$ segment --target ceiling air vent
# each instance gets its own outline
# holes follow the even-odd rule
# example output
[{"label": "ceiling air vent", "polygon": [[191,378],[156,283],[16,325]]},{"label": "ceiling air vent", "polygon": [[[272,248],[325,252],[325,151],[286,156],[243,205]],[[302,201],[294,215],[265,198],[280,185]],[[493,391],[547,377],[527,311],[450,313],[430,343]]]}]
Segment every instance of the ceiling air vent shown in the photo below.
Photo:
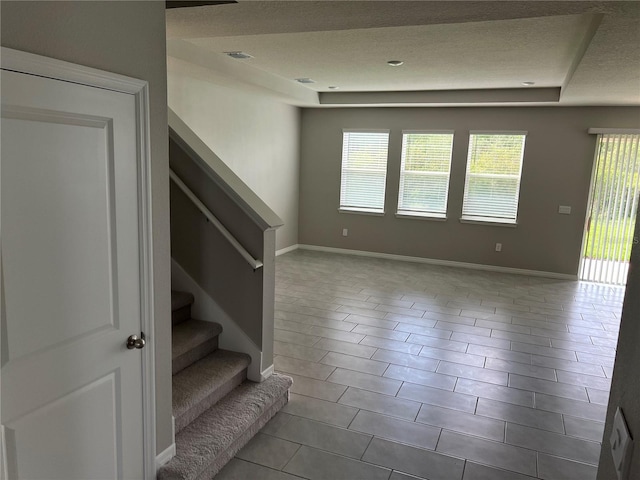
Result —
[{"label": "ceiling air vent", "polygon": [[231,51],[229,52],[224,52],[226,55],[232,58],[237,59],[246,59],[253,58],[253,56],[241,51]]},{"label": "ceiling air vent", "polygon": [[309,78],[296,78],[295,80],[300,83],[305,84],[311,84],[316,83],[315,81]]},{"label": "ceiling air vent", "polygon": [[166,1],[166,9],[179,8],[196,7],[214,5],[221,5],[226,4],[237,3],[237,0],[219,0],[215,1]]}]

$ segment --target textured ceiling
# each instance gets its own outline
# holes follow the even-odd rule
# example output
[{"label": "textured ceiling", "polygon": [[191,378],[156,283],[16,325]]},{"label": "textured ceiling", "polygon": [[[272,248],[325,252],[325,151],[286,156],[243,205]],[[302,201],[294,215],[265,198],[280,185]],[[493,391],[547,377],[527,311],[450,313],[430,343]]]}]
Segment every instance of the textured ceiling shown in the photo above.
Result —
[{"label": "textured ceiling", "polygon": [[[215,53],[222,51],[241,50],[249,53],[255,57],[244,62],[254,67],[285,78],[309,77],[318,82],[308,87],[320,91],[327,91],[328,85],[339,85],[341,90],[356,91],[386,90],[391,86],[396,90],[499,88],[520,87],[522,81],[535,81],[537,86],[556,86],[563,83],[575,49],[580,43],[590,22],[589,15],[555,17],[456,24],[398,27],[283,34],[277,34],[191,39],[191,43]],[[402,67],[389,67],[385,61],[399,58],[405,62]],[[538,35],[541,29],[545,30],[545,36]]]},{"label": "textured ceiling", "polygon": [[[169,66],[180,64],[180,71],[216,82],[260,88],[298,105],[345,104],[348,97],[355,104],[391,104],[394,92],[403,92],[401,104],[423,104],[426,97],[435,104],[494,104],[497,90],[514,89],[506,103],[517,104],[615,105],[640,104],[640,2],[455,1],[441,2],[419,1],[242,1],[237,4],[171,10],[167,12]],[[524,81],[536,82],[532,90],[554,88],[560,91],[559,100],[537,101],[527,91],[518,99]],[[238,50],[252,54],[254,59],[232,60],[223,53]],[[311,77],[316,84],[300,85],[294,78]],[[392,59],[404,60],[405,65],[393,68],[385,64]],[[316,92],[329,92],[328,85],[338,85],[340,89],[321,96]],[[446,101],[433,100],[440,91],[446,91]],[[476,101],[468,102],[468,90],[475,92]],[[456,103],[453,92],[460,91],[460,101]],[[416,93],[413,102],[409,92]],[[368,92],[359,96],[353,92]]]}]

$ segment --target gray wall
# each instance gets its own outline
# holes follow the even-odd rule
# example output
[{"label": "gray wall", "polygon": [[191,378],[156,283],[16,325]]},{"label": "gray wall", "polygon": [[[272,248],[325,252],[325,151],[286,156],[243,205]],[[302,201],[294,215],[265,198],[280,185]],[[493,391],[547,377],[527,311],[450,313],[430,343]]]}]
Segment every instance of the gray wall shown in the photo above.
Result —
[{"label": "gray wall", "polygon": [[[264,269],[254,270],[175,184],[171,181],[171,253],[173,258],[251,339],[258,347],[263,345],[262,333],[263,281]],[[170,139],[170,164],[172,169],[253,257],[259,259],[264,259],[264,233],[220,187],[195,164],[176,142]]]},{"label": "gray wall", "polygon": [[251,92],[238,90],[181,74],[170,69],[168,80],[168,101],[171,108],[243,182],[247,184],[284,222],[284,226],[276,231],[276,249],[281,249],[298,243],[298,193],[300,114],[299,109]]},{"label": "gray wall", "polygon": [[[299,243],[351,249],[568,274],[577,274],[596,137],[587,133],[588,127],[640,127],[640,109],[636,108],[513,108],[384,108],[304,109],[302,116],[300,188]],[[460,223],[469,130],[528,130],[523,169],[517,228]],[[440,129],[455,130],[447,220],[443,222],[395,217],[397,203],[402,134],[403,130]],[[391,129],[390,137],[385,209],[386,213],[383,217],[338,213],[339,200],[342,134],[342,128]],[[571,216],[557,214],[559,204],[572,206]],[[501,253],[494,252],[497,241],[504,245]],[[349,228],[349,237],[342,237],[342,228]]]},{"label": "gray wall", "polygon": [[[611,434],[613,417],[618,406],[620,406],[626,419],[634,444],[631,467],[628,480],[640,478],[640,377],[637,370],[640,365],[640,301],[640,249],[636,245],[632,251],[630,272],[628,277],[615,362],[602,447],[597,478],[599,480],[618,480],[613,464],[609,439]],[[637,216],[635,230],[637,236],[640,231],[640,217]]]},{"label": "gray wall", "polygon": [[157,431],[156,448],[159,453],[172,444],[171,407],[170,255],[169,248],[169,202],[165,36],[165,1],[121,2],[15,2],[1,1],[0,6],[2,46],[38,54],[146,80],[150,86],[151,148],[152,163],[154,268],[155,296],[156,398]]}]

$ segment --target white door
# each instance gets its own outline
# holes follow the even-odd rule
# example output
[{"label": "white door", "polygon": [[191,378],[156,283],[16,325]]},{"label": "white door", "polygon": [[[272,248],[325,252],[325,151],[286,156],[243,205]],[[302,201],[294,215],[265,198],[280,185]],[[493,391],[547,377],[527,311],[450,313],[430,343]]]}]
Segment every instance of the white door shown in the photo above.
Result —
[{"label": "white door", "polygon": [[1,157],[1,212],[2,232],[1,415],[5,453],[5,471],[9,479],[135,479],[144,477],[143,426],[143,350],[126,348],[128,336],[141,333],[141,258],[139,236],[139,171],[135,95],[3,70],[1,74],[2,90]]}]

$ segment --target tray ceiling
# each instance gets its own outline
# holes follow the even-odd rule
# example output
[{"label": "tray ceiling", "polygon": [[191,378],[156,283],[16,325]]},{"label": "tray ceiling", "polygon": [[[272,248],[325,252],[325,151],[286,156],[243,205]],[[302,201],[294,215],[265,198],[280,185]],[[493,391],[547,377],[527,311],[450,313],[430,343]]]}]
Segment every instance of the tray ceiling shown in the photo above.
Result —
[{"label": "tray ceiling", "polygon": [[[635,105],[640,105],[640,5],[636,2],[533,2],[457,1],[441,2],[419,1],[325,1],[242,1],[236,4],[169,10],[167,16],[169,67],[215,82],[246,86],[279,96],[293,104],[305,106],[463,104]],[[243,51],[254,57],[238,61],[226,56],[228,51]],[[402,60],[405,64],[397,68],[387,65],[387,60]],[[312,78],[316,83],[299,84],[296,78]],[[523,88],[523,82],[534,82],[533,86]],[[506,90],[509,95],[497,95]]]}]

